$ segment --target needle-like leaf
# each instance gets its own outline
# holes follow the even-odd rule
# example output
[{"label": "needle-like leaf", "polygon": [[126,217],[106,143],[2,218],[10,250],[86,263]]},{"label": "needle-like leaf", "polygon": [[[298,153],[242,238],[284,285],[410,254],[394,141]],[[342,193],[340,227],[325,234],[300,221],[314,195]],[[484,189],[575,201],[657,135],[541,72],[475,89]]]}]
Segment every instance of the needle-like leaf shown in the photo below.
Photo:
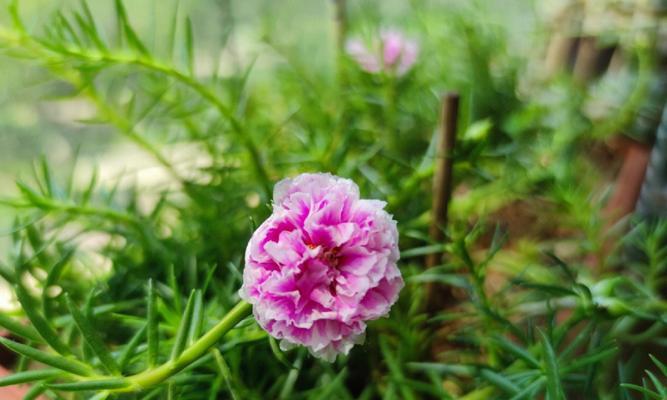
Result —
[{"label": "needle-like leaf", "polygon": [[64,372],[58,369],[39,369],[37,370],[33,370],[15,373],[0,378],[0,386],[7,386],[26,383],[31,382],[40,381],[60,376],[64,374]]},{"label": "needle-like leaf", "polygon": [[176,360],[182,353],[187,341],[188,333],[191,329],[191,326],[195,300],[197,290],[193,290],[189,297],[177,332],[172,350],[171,357],[172,360]]},{"label": "needle-like leaf", "polygon": [[480,376],[485,379],[492,384],[505,392],[510,395],[515,395],[520,392],[520,388],[510,380],[502,375],[493,371],[489,369],[482,369],[480,372]]},{"label": "needle-like leaf", "polygon": [[91,322],[82,312],[78,310],[69,297],[66,294],[66,301],[68,309],[73,318],[75,323],[83,338],[100,360],[104,368],[111,374],[120,374],[120,369],[116,361],[107,349],[102,339],[94,328]]},{"label": "needle-like leaf", "polygon": [[134,355],[137,348],[146,334],[148,324],[146,324],[137,331],[130,340],[125,347],[119,357],[119,368],[122,372],[124,370]]},{"label": "needle-like leaf", "polygon": [[157,302],[155,290],[152,280],[149,280],[147,290],[147,337],[148,349],[147,353],[149,366],[155,366],[157,363],[159,339],[159,324],[157,319],[158,315],[156,302]]},{"label": "needle-like leaf", "polygon": [[45,352],[26,345],[15,342],[11,340],[0,337],[0,342],[11,350],[17,353],[45,364],[76,375],[85,376],[92,375],[93,371],[89,366],[77,360],[71,358]]},{"label": "needle-like leaf", "polygon": [[20,322],[8,316],[3,313],[0,313],[0,326],[6,329],[11,333],[29,340],[35,342],[43,342],[42,338],[36,330],[32,327],[28,325],[24,325]]},{"label": "needle-like leaf", "polygon": [[543,366],[547,380],[546,382],[548,399],[553,400],[560,400],[564,398],[559,371],[557,359],[553,348],[546,334],[539,329],[539,333],[541,337],[541,341],[542,355],[544,359],[544,364]]},{"label": "needle-like leaf", "polygon": [[44,340],[47,343],[57,352],[63,355],[68,355],[72,353],[68,346],[63,343],[54,329],[48,322],[39,312],[32,298],[21,284],[17,284],[15,287],[15,292],[20,303],[26,315],[36,330]]},{"label": "needle-like leaf", "polygon": [[190,329],[188,335],[187,343],[190,344],[196,341],[201,335],[201,330],[203,325],[204,319],[204,314],[203,295],[201,290],[196,290],[194,301],[194,305],[192,315],[192,320],[190,325]]},{"label": "needle-like leaf", "polygon": [[52,384],[48,386],[54,389],[66,391],[96,391],[114,389],[119,389],[127,387],[130,385],[126,378],[118,377],[119,378],[101,379],[89,380],[67,383]]},{"label": "needle-like leaf", "polygon": [[42,305],[44,316],[48,319],[52,314],[52,304],[49,289],[56,284],[65,268],[68,264],[75,252],[75,248],[71,247],[64,250],[62,255],[58,261],[54,263],[48,271],[47,277],[44,283],[44,289],[42,293]]},{"label": "needle-like leaf", "polygon": [[126,10],[123,4],[122,0],[115,0],[114,5],[115,3],[116,17],[117,15],[119,29],[123,32],[123,36],[130,47],[137,51],[143,55],[148,55],[149,53],[147,49],[143,43],[142,43],[129,21]]}]

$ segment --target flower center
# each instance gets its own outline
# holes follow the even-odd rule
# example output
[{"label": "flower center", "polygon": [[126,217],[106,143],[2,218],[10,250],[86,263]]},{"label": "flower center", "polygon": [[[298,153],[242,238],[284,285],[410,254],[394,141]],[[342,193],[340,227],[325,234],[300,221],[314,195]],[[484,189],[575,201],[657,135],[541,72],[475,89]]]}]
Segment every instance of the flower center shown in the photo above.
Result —
[{"label": "flower center", "polygon": [[340,248],[338,247],[334,247],[334,248],[326,250],[321,256],[323,261],[332,268],[337,268],[339,264],[339,256]]},{"label": "flower center", "polygon": [[[325,264],[334,269],[338,267],[339,263],[339,259],[340,247],[333,247],[325,250],[320,254],[318,258],[324,262]],[[314,249],[318,247],[317,245],[311,243],[307,243],[306,245],[310,250]]]},{"label": "flower center", "polygon": [[[327,273],[328,278],[330,279],[328,288],[332,296],[336,296],[337,292],[337,284],[336,279],[339,274],[338,268],[340,261],[339,252],[340,254],[340,247],[333,247],[325,250],[317,257],[329,267],[329,271]],[[314,250],[317,246],[311,243],[307,243],[307,247]]]}]

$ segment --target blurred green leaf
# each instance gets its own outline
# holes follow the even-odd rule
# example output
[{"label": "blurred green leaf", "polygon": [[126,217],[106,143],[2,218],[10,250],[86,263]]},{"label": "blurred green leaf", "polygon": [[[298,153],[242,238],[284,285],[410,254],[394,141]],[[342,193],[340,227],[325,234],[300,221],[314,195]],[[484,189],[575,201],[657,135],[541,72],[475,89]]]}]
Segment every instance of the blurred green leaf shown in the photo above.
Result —
[{"label": "blurred green leaf", "polygon": [[544,363],[543,367],[547,378],[546,383],[548,398],[552,400],[559,400],[564,399],[564,394],[562,389],[558,363],[554,350],[548,337],[544,332],[538,331],[540,335],[541,339],[542,354],[544,358]]},{"label": "blurred green leaf", "polygon": [[480,377],[481,377],[500,389],[510,395],[515,395],[520,393],[520,388],[510,380],[500,374],[488,369],[482,369],[480,372]]},{"label": "blurred green leaf", "polygon": [[119,31],[131,47],[142,55],[148,55],[149,53],[144,44],[143,44],[134,30],[128,19],[127,13],[123,4],[122,0],[115,0],[114,2],[116,15],[118,22]]},{"label": "blurred green leaf", "polygon": [[42,338],[36,330],[32,327],[28,325],[25,325],[18,321],[8,316],[3,313],[0,313],[0,326],[6,329],[10,332],[16,335],[24,338],[29,340],[33,342],[43,342]]},{"label": "blurred green leaf", "polygon": [[147,354],[149,366],[155,366],[157,363],[159,343],[159,327],[157,309],[157,299],[152,279],[148,281],[146,301],[147,307],[147,337],[148,349]]}]

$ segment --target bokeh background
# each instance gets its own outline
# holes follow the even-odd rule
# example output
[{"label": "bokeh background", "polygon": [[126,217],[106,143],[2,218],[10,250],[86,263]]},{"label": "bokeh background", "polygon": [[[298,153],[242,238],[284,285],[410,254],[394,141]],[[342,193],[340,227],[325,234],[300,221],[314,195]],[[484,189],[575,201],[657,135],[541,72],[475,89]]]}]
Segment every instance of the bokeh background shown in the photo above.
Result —
[{"label": "bokeh background", "polygon": [[[620,384],[641,384],[644,367],[660,372],[648,355],[665,354],[665,273],[667,269],[664,172],[667,123],[660,126],[666,95],[667,3],[656,0],[463,1],[427,0],[290,0],[124,1],[131,32],[120,22],[118,2],[97,0],[87,2],[106,53],[79,27],[69,31],[82,7],[80,1],[3,0],[2,11],[17,3],[25,31],[19,36],[10,12],[0,12],[0,209],[0,274],[14,286],[27,285],[46,315],[68,316],[62,293],[69,292],[76,303],[109,307],[98,318],[101,327],[121,327],[104,333],[105,344],[121,350],[143,321],[146,280],[158,282],[164,343],[172,341],[188,291],[202,288],[206,312],[202,323],[210,325],[236,302],[245,245],[254,227],[270,214],[270,187],[279,179],[305,171],[328,171],[354,179],[365,197],[384,199],[400,225],[402,268],[407,286],[389,318],[371,323],[367,344],[331,366],[308,357],[304,350],[282,353],[255,324],[246,323],[219,347],[233,370],[232,385],[208,363],[195,372],[214,373],[217,387],[190,380],[183,384],[182,398],[213,398],[239,391],[245,398],[318,399],[519,398],[628,399],[640,392]],[[344,50],[347,38],[373,39],[390,27],[419,43],[418,60],[405,76],[366,73]],[[453,91],[461,95],[449,219],[444,227],[431,215],[436,142],[441,131],[442,95]],[[71,324],[55,317],[57,328],[86,362],[95,363]],[[24,308],[4,280],[0,307],[12,318],[25,318]],[[55,284],[50,266],[64,258],[67,266]],[[130,373],[144,369],[139,351],[126,368]],[[339,4],[345,4],[344,24],[335,18]],[[646,166],[653,167],[649,186],[645,185]],[[645,390],[667,391],[654,381]],[[444,232],[440,239],[428,234],[433,227]],[[425,255],[439,257],[427,270]]]}]

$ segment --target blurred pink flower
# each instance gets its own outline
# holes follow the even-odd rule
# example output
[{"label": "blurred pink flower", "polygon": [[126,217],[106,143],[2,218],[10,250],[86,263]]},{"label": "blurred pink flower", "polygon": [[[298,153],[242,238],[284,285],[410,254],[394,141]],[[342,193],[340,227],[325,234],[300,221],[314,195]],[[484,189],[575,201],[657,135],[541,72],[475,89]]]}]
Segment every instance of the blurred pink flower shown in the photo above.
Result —
[{"label": "blurred pink flower", "polygon": [[385,316],[397,299],[404,282],[396,263],[399,258],[397,228],[392,216],[383,209],[386,203],[376,200],[360,199],[358,186],[350,180],[323,173],[312,173],[281,181],[274,188],[274,212],[253,234],[246,251],[241,297],[253,305],[253,313],[260,326],[274,337],[281,340],[281,347],[285,349],[295,345],[305,345],[313,355],[332,362],[339,353],[347,354],[354,345],[363,342],[367,321]]},{"label": "blurred pink flower", "polygon": [[402,32],[395,30],[382,30],[380,34],[379,42],[374,43],[369,47],[360,38],[352,38],[347,41],[346,46],[346,51],[360,66],[364,70],[370,73],[377,73],[383,70],[401,76],[408,72],[415,63],[419,54],[419,46],[416,40],[407,38]]}]

